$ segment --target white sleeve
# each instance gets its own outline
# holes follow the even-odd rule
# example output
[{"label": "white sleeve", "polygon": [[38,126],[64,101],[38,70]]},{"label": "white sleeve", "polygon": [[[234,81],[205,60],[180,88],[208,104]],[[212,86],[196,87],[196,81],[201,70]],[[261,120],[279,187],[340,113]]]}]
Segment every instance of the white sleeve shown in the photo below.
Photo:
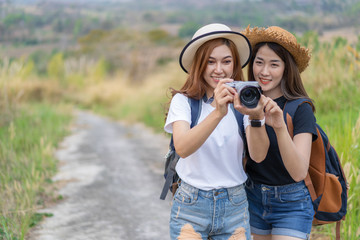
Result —
[{"label": "white sleeve", "polygon": [[249,115],[244,115],[243,120],[244,130],[246,130],[246,128],[250,125],[249,120]]},{"label": "white sleeve", "polygon": [[172,98],[164,129],[166,132],[171,133],[173,132],[173,123],[180,120],[187,121],[190,125],[191,123],[191,110],[190,106],[188,102],[188,98],[182,94],[178,93]]}]

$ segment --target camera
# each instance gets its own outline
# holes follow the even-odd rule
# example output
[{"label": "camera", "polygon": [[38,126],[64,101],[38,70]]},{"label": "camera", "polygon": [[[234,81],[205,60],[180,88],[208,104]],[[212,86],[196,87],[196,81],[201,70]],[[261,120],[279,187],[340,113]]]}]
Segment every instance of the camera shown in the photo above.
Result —
[{"label": "camera", "polygon": [[256,82],[251,82],[233,81],[235,82],[225,83],[229,86],[235,89],[239,95],[240,100],[242,105],[243,105],[248,108],[255,108],[257,105],[259,101],[261,94],[261,89],[258,83]]}]

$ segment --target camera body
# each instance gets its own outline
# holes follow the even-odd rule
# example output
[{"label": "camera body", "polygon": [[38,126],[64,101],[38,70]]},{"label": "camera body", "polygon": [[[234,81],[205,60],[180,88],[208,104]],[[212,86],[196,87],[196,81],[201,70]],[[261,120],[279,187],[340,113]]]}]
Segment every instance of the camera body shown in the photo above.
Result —
[{"label": "camera body", "polygon": [[232,81],[234,82],[226,83],[226,84],[231,87],[235,89],[239,95],[240,100],[241,104],[248,108],[255,108],[257,105],[259,101],[261,94],[262,93],[261,88],[258,83],[254,81],[249,82],[237,81]]}]

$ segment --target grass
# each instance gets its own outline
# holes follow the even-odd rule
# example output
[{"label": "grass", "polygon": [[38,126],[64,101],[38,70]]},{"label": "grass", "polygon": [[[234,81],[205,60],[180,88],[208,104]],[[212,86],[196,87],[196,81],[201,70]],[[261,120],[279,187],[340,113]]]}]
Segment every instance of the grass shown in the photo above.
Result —
[{"label": "grass", "polygon": [[[359,168],[360,164],[360,151],[359,147],[360,141],[360,118],[359,111],[354,109],[349,111],[322,115],[318,117],[318,121],[321,126],[323,126],[332,144],[337,151],[341,159],[342,165],[350,187],[348,194],[348,211],[345,220],[341,225],[342,239],[359,239],[360,235],[360,229],[358,224],[360,213],[360,204],[359,200],[360,190],[360,172]],[[315,235],[328,236],[324,239],[333,239],[334,237],[335,224],[331,224],[327,225],[319,226],[313,228],[313,234]]]},{"label": "grass", "polygon": [[49,180],[53,176],[57,169],[57,162],[53,155],[57,143],[64,137],[67,132],[66,127],[71,119],[71,107],[64,105],[51,105],[43,103],[30,103],[23,104],[15,112],[16,116],[7,124],[3,125],[0,129],[0,209],[1,213],[0,220],[0,239],[24,239],[30,227],[34,225],[39,219],[36,214],[37,209],[42,207],[44,195],[52,193],[46,193],[46,188],[49,184]]},{"label": "grass", "polygon": [[[302,75],[306,88],[310,96],[315,102],[317,110],[316,115],[317,121],[327,134],[331,143],[335,148],[341,160],[342,165],[350,187],[348,194],[348,210],[345,221],[341,224],[341,233],[342,239],[356,240],[360,238],[360,229],[359,225],[360,217],[360,177],[360,136],[360,83],[358,80],[360,76],[360,60],[356,51],[348,45],[335,46],[335,40],[334,43],[320,45],[319,49],[313,53],[312,60],[309,67]],[[313,239],[334,239],[335,229],[335,224],[313,227]]]},{"label": "grass", "polygon": [[[171,86],[177,88],[184,82],[186,76],[179,68],[177,63],[172,62],[161,68],[144,78],[143,83],[132,84],[127,80],[119,81],[118,78],[111,79],[108,83],[102,83],[98,86],[93,86],[84,91],[88,92],[84,95],[89,99],[93,99],[93,101],[83,101],[82,105],[104,115],[130,122],[142,122],[153,129],[157,132],[162,132],[166,109],[169,102],[170,101],[168,88]],[[93,89],[97,89],[97,91],[93,91]]]}]

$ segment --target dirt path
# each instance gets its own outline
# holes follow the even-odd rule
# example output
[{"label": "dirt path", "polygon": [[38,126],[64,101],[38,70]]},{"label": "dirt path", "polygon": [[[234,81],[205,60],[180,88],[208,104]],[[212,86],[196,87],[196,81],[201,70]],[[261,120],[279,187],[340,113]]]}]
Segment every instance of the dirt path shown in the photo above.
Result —
[{"label": "dirt path", "polygon": [[155,240],[169,239],[168,224],[170,209],[170,197],[165,201],[158,200],[163,182],[163,156],[167,149],[168,140],[162,135],[157,135],[140,125],[130,126],[120,123],[113,122],[86,112],[77,112],[77,121],[71,136],[67,137],[63,143],[61,148],[56,154],[61,163],[59,173],[55,176],[54,181],[70,181],[59,193],[66,198],[53,207],[41,210],[42,212],[53,213],[53,217],[47,218],[32,231],[30,240],[112,240],[144,240],[148,239]]}]

